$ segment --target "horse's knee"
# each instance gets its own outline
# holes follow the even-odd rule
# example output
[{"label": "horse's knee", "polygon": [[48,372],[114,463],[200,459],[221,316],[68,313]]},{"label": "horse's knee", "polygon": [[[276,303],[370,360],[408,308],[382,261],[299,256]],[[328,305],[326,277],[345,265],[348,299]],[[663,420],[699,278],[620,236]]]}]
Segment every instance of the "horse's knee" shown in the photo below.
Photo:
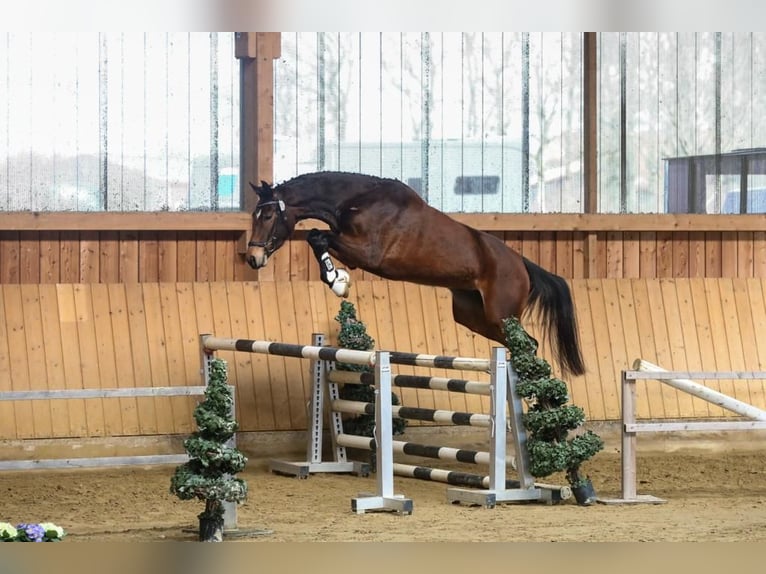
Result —
[{"label": "horse's knee", "polygon": [[316,257],[319,259],[322,255],[328,251],[329,247],[329,238],[327,233],[313,228],[307,235],[307,241],[311,247]]}]

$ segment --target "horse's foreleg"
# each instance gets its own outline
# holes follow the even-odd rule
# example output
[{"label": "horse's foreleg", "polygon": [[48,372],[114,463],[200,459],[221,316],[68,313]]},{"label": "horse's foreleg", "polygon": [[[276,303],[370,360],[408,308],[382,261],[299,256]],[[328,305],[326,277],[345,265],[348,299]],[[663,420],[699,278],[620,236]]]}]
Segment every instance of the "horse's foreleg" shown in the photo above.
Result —
[{"label": "horse's foreleg", "polygon": [[320,268],[320,276],[323,282],[325,282],[337,296],[342,297],[348,296],[351,281],[348,272],[343,269],[336,269],[328,252],[329,246],[329,234],[316,229],[312,229],[307,236],[307,240],[310,245],[319,264]]}]

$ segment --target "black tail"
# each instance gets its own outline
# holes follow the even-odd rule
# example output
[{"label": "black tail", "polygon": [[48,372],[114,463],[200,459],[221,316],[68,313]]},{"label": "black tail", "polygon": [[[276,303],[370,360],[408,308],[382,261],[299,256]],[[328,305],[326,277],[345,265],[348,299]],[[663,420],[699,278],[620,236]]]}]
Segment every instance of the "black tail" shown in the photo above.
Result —
[{"label": "black tail", "polygon": [[585,370],[580,348],[576,317],[571,293],[566,281],[561,277],[549,272],[527,259],[523,258],[530,280],[531,285],[528,300],[528,309],[538,312],[544,332],[556,354],[557,359],[564,370],[574,375],[582,375]]}]

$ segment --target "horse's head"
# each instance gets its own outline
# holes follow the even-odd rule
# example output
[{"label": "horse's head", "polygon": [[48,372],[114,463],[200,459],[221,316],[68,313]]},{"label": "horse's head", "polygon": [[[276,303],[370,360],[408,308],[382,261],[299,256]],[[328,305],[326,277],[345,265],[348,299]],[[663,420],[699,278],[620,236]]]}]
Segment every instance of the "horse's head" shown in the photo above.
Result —
[{"label": "horse's head", "polygon": [[259,200],[252,215],[252,228],[246,258],[247,262],[252,268],[257,269],[265,266],[270,255],[280,248],[292,233],[288,222],[285,203],[276,191],[267,183],[262,181],[260,187],[250,184],[258,196]]}]

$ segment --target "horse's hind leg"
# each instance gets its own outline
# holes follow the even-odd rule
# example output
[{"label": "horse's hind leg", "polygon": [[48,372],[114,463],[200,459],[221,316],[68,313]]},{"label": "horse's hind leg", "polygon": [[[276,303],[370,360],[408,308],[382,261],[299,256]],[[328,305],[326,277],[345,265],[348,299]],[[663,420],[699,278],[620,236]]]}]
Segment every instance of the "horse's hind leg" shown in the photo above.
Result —
[{"label": "horse's hind leg", "polygon": [[503,332],[501,327],[498,323],[489,321],[487,317],[482,296],[479,291],[471,290],[461,290],[451,289],[452,297],[452,305],[453,317],[456,322],[485,337],[505,345]]},{"label": "horse's hind leg", "polygon": [[333,292],[337,295],[343,297],[348,297],[351,280],[348,272],[342,269],[336,269],[328,252],[329,246],[329,240],[327,232],[323,232],[313,228],[308,234],[307,241],[311,247],[318,262],[320,267],[320,276],[323,282],[329,285]]}]

